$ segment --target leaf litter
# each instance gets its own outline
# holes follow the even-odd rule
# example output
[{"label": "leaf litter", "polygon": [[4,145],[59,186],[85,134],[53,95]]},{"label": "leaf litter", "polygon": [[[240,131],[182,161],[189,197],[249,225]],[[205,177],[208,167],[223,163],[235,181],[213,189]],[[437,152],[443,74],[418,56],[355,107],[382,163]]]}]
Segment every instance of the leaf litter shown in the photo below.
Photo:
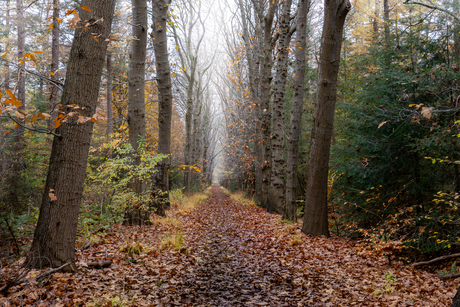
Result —
[{"label": "leaf litter", "polygon": [[[235,202],[217,186],[213,186],[211,196],[194,210],[180,213],[171,209],[166,220],[156,217],[152,226],[132,227],[114,225],[102,241],[76,254],[78,274],[56,273],[40,285],[34,279],[41,271],[32,270],[27,274],[28,282],[11,288],[7,293],[0,293],[0,306],[228,306],[449,306],[458,286],[457,281],[443,281],[431,274],[394,263],[390,266],[386,257],[366,253],[351,240],[334,236],[330,238],[308,236],[300,233],[301,224],[280,224],[280,216],[268,213],[264,209]],[[2,268],[0,279],[0,287],[19,270],[20,262]],[[85,263],[107,259],[114,261],[110,267],[99,269],[88,267]],[[165,238],[175,238],[168,248],[163,248]]]}]

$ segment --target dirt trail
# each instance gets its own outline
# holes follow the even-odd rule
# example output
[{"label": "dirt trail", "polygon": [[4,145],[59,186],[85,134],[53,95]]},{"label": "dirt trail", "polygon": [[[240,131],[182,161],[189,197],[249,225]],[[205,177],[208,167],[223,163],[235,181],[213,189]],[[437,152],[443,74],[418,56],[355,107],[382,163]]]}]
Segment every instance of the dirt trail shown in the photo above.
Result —
[{"label": "dirt trail", "polygon": [[[263,209],[255,207],[246,207],[235,202],[218,187],[214,185],[211,197],[184,220],[185,241],[189,247],[189,254],[193,262],[178,273],[174,286],[176,298],[181,297],[182,304],[187,303],[194,306],[374,306],[448,306],[447,299],[453,297],[456,287],[441,281],[426,273],[388,265],[385,257],[367,256],[358,256],[359,250],[355,248],[351,242],[337,238],[320,238],[301,235],[304,241],[298,245],[292,245],[292,234],[289,233],[290,227],[279,222],[280,216],[266,213]],[[397,281],[389,283],[388,288],[383,276],[385,272],[393,272]],[[377,294],[379,289],[388,291],[382,294]],[[300,233],[299,224],[294,232]]]},{"label": "dirt trail", "polygon": [[[78,274],[55,273],[43,287],[38,287],[33,278],[41,272],[29,272],[27,283],[11,288],[8,293],[0,293],[0,306],[86,306],[101,307],[124,306],[435,306],[449,306],[458,286],[458,281],[442,281],[430,274],[396,265],[390,266],[387,259],[373,254],[362,255],[363,250],[356,247],[354,242],[341,238],[310,237],[300,233],[300,225],[281,224],[279,215],[269,214],[262,208],[236,203],[217,186],[213,186],[211,195],[206,202],[200,204],[189,214],[182,215],[169,211],[167,219],[156,219],[154,225],[146,227],[125,227],[117,225],[97,244],[86,250],[76,253]],[[187,251],[159,250],[160,240],[175,232],[182,232]],[[100,269],[89,268],[84,264],[104,257],[105,253],[95,253],[105,250],[114,263],[108,268]],[[145,246],[141,254],[128,256],[123,250],[127,244]],[[0,271],[0,281],[16,274],[20,267],[12,265]],[[394,273],[389,280],[384,277],[384,273]]]}]

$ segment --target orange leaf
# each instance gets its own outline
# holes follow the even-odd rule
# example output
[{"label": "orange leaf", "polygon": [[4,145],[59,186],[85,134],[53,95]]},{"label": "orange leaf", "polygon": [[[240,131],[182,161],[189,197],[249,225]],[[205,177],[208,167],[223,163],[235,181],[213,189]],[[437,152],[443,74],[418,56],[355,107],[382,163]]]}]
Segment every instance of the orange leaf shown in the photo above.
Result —
[{"label": "orange leaf", "polygon": [[92,38],[97,42],[99,42],[99,40],[92,35]]},{"label": "orange leaf", "polygon": [[57,129],[59,127],[60,127],[62,120],[62,119],[63,118],[59,119],[55,122],[54,128]]},{"label": "orange leaf", "polygon": [[86,6],[81,6],[80,8],[83,10],[90,12],[93,10],[91,9]]}]

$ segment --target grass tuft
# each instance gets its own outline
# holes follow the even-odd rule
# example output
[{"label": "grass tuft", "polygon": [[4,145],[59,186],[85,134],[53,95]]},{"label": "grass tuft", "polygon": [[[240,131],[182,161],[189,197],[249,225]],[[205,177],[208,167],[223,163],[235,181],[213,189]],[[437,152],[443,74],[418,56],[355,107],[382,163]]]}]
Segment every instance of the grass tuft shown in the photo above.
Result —
[{"label": "grass tuft", "polygon": [[178,208],[177,211],[179,215],[186,215],[193,211],[196,207],[199,204],[204,202],[208,197],[205,192],[198,192],[200,193],[195,193],[188,196],[183,197],[180,202],[176,203]]},{"label": "grass tuft", "polygon": [[248,198],[246,197],[246,193],[243,191],[237,191],[235,192],[230,194],[230,197],[236,202],[240,203],[244,206],[249,207],[257,207],[256,203],[254,198]]},{"label": "grass tuft", "polygon": [[289,240],[289,245],[292,246],[301,245],[303,242],[301,234],[297,233],[296,233],[292,235],[290,241]]},{"label": "grass tuft", "polygon": [[141,243],[137,242],[131,242],[127,241],[124,246],[123,245],[120,249],[120,252],[124,252],[128,254],[130,257],[134,257],[134,255],[140,255],[145,249],[145,248]]},{"label": "grass tuft", "polygon": [[183,235],[181,232],[177,231],[173,234],[169,233],[166,233],[164,237],[162,239],[158,247],[159,250],[171,250],[178,251],[183,253],[187,253],[187,250],[185,246]]}]

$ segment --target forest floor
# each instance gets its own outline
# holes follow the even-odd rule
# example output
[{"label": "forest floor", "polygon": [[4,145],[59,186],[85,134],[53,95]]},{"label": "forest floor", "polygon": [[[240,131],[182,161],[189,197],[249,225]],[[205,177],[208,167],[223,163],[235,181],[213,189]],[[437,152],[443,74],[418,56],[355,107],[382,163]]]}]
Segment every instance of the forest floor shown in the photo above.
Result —
[{"label": "forest floor", "polygon": [[[338,237],[327,238],[307,236],[300,233],[300,224],[283,223],[278,215],[267,213],[265,209],[236,202],[221,187],[213,186],[208,199],[190,211],[170,210],[167,218],[156,217],[152,226],[135,227],[113,226],[101,240],[87,249],[77,253],[77,273],[55,273],[39,287],[34,278],[42,272],[30,270],[24,278],[26,282],[11,288],[5,293],[0,293],[0,306],[228,306],[449,306],[458,286],[457,281],[442,281],[432,274],[395,263],[389,265],[386,257],[365,252],[350,240]],[[0,277],[0,289],[2,284],[2,278],[12,278],[20,267],[17,262],[2,269]],[[113,260],[111,267],[99,269],[87,267],[87,261],[101,260],[107,257]]]}]

